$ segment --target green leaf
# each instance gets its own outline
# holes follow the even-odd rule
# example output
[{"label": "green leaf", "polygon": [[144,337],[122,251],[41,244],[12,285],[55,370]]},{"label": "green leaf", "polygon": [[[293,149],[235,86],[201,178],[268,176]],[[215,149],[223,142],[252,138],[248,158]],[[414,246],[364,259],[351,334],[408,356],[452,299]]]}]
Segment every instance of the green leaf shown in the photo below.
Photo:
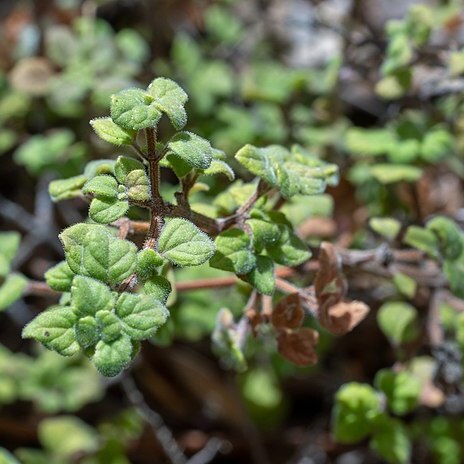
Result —
[{"label": "green leaf", "polygon": [[398,272],[393,275],[393,282],[400,293],[411,299],[415,296],[417,288],[417,282],[411,277],[403,273]]},{"label": "green leaf", "polygon": [[389,240],[394,240],[397,236],[401,228],[401,223],[397,220],[393,218],[371,218],[369,221],[369,225],[375,232]]},{"label": "green leaf", "polygon": [[21,236],[18,232],[0,232],[0,277],[6,276],[10,271],[10,267],[11,263],[16,255],[20,244]]},{"label": "green leaf", "polygon": [[112,296],[110,288],[106,285],[94,279],[78,275],[73,280],[71,289],[72,305],[77,316],[82,317],[90,315],[90,316],[94,316],[98,310],[111,310],[114,304],[113,296]]},{"label": "green leaf", "polygon": [[274,263],[269,257],[265,256],[256,256],[256,267],[249,272],[246,276],[246,280],[261,293],[267,295],[272,295],[274,291],[275,287],[274,268]]},{"label": "green leaf", "polygon": [[336,402],[332,418],[332,428],[336,441],[342,443],[356,443],[366,438],[372,431],[371,421],[381,412],[381,405],[380,398],[372,387],[368,385],[352,382],[342,386],[338,391],[335,397]]},{"label": "green leaf", "polygon": [[154,276],[147,280],[144,285],[143,288],[144,293],[151,295],[157,300],[159,300],[165,304],[172,290],[171,284],[169,280],[161,276]]},{"label": "green leaf", "polygon": [[400,421],[389,417],[385,415],[380,415],[375,421],[373,429],[374,434],[370,442],[370,447],[382,458],[389,464],[409,464],[411,455],[411,444],[406,429]]},{"label": "green leaf", "polygon": [[123,129],[136,131],[146,128],[152,128],[156,126],[162,115],[159,109],[153,105],[153,97],[142,90],[133,88],[133,89],[124,90],[116,94],[111,96],[111,117],[114,122]]},{"label": "green leaf", "polygon": [[168,144],[168,156],[174,155],[178,157],[189,166],[198,169],[206,169],[211,166],[213,150],[209,142],[195,134],[188,132],[180,132],[175,135]]},{"label": "green leaf", "polygon": [[357,127],[353,127],[346,130],[345,143],[347,150],[351,152],[354,156],[371,155],[373,156],[385,154],[389,152],[395,147],[396,143],[395,137],[391,131],[387,129],[366,129]]},{"label": "green leaf", "polygon": [[98,175],[87,181],[82,189],[82,193],[87,194],[92,194],[98,198],[105,199],[111,199],[116,200],[118,193],[118,184],[115,178],[109,175]]},{"label": "green leaf", "polygon": [[81,195],[81,190],[84,185],[89,178],[85,175],[79,175],[67,179],[51,181],[49,185],[49,193],[53,201],[56,202],[77,197]]},{"label": "green leaf", "polygon": [[130,145],[133,141],[135,137],[135,132],[131,130],[125,130],[118,125],[114,123],[110,117],[105,117],[103,118],[98,118],[90,120],[90,124],[98,136],[105,141],[117,146],[124,145]]},{"label": "green leaf", "polygon": [[96,313],[97,330],[100,339],[107,343],[109,343],[117,339],[122,334],[123,328],[122,324],[119,318],[113,313],[108,310],[101,310]]},{"label": "green leaf", "polygon": [[41,313],[25,326],[22,333],[23,338],[32,338],[40,342],[49,349],[56,351],[64,356],[71,356],[79,352],[80,348],[75,337],[74,326],[76,322],[76,317],[69,307],[55,306]]},{"label": "green leaf", "polygon": [[158,252],[172,263],[179,266],[197,266],[207,261],[214,254],[214,245],[212,241],[208,236],[192,223],[184,219],[176,218],[166,220],[166,223],[161,232],[158,243]]},{"label": "green leaf", "polygon": [[295,235],[289,227],[285,226],[279,226],[280,230],[280,237],[274,244],[265,246],[269,255],[276,263],[287,266],[296,266],[306,261],[311,257],[311,253],[308,248],[308,247],[300,238]]},{"label": "green leaf", "polygon": [[129,173],[136,170],[144,170],[144,165],[139,161],[133,158],[128,157],[124,156],[119,156],[116,161],[114,170],[115,172],[116,178],[120,184],[126,184],[126,179]]},{"label": "green leaf", "polygon": [[187,117],[184,106],[188,99],[188,97],[184,90],[175,82],[166,78],[156,78],[149,86],[147,90],[150,95],[154,98],[154,105],[168,116],[172,124],[177,130],[181,130],[185,125],[187,121]]},{"label": "green leaf", "polygon": [[421,227],[415,226],[409,226],[403,239],[404,243],[425,252],[431,256],[436,258],[438,255],[437,251],[438,249],[438,242],[437,238],[434,233],[428,230]]},{"label": "green leaf", "polygon": [[162,257],[153,249],[143,249],[138,252],[137,261],[137,273],[141,280],[145,280],[149,278],[158,274],[158,268],[163,265],[164,261]]},{"label": "green leaf", "polygon": [[403,181],[408,182],[413,182],[418,180],[422,174],[422,170],[418,167],[407,165],[379,164],[370,167],[370,172],[372,176],[382,184],[389,184]]},{"label": "green leaf", "polygon": [[455,260],[460,256],[463,250],[462,237],[461,231],[453,220],[445,217],[436,217],[427,222],[426,228],[436,235],[440,251],[444,258],[448,260]]},{"label": "green leaf", "polygon": [[412,306],[403,302],[389,302],[382,305],[377,315],[377,321],[381,330],[393,345],[399,345],[414,340],[418,334],[418,317],[417,310]]},{"label": "green leaf", "polygon": [[0,463],[3,464],[21,464],[13,455],[4,448],[0,448]]},{"label": "green leaf", "polygon": [[76,339],[80,346],[84,349],[95,345],[98,341],[100,337],[98,331],[97,322],[95,318],[91,316],[87,316],[79,319],[75,326],[75,331]]},{"label": "green leaf", "polygon": [[139,169],[131,171],[127,176],[126,179],[127,192],[129,199],[142,201],[150,199],[150,182],[146,174],[144,169]]},{"label": "green leaf", "polygon": [[128,335],[123,334],[117,339],[109,343],[102,341],[102,340],[97,343],[92,360],[99,372],[107,377],[113,377],[120,373],[129,363],[131,361],[133,348],[131,341]]},{"label": "green leaf", "polygon": [[239,275],[243,275],[249,273],[256,265],[256,259],[252,249],[252,244],[249,235],[243,231],[238,229],[230,229],[218,235],[215,240],[216,251],[214,255],[210,260],[211,267],[235,273]]},{"label": "green leaf", "polygon": [[22,274],[18,274],[14,273],[7,276],[6,280],[3,283],[0,288],[0,311],[6,309],[10,306],[23,295],[23,292],[27,286],[28,281]]},{"label": "green leaf", "polygon": [[135,271],[136,263],[137,247],[131,242],[114,237],[105,226],[85,224],[80,223],[72,226],[64,230],[60,235],[66,255],[66,260],[71,270],[77,274],[95,278],[110,284],[118,284],[128,277]]},{"label": "green leaf", "polygon": [[210,165],[207,169],[203,170],[202,174],[207,175],[211,175],[224,174],[232,182],[235,178],[235,174],[231,167],[225,162],[221,160],[213,159]]},{"label": "green leaf", "polygon": [[48,270],[45,274],[45,279],[48,285],[53,289],[57,291],[64,292],[70,291],[72,282],[75,274],[69,267],[66,261],[62,261]]},{"label": "green leaf", "polygon": [[407,372],[394,372],[388,369],[384,369],[377,372],[375,379],[375,386],[386,395],[389,409],[396,415],[404,415],[414,410],[418,404],[421,391],[421,382],[415,377]]},{"label": "green leaf", "polygon": [[98,198],[94,198],[91,203],[89,209],[89,217],[94,221],[101,224],[109,224],[124,216],[127,212],[129,208],[129,204],[128,201],[121,201],[112,199]]},{"label": "green leaf", "polygon": [[253,233],[253,243],[256,250],[260,251],[267,245],[271,246],[276,243],[280,236],[281,232],[278,225],[268,221],[256,218],[252,218],[248,220],[247,219],[246,224],[249,225]]},{"label": "green leaf", "polygon": [[150,295],[137,295],[128,293],[124,293],[120,295],[116,304],[116,314],[121,320],[123,324],[125,332],[132,338],[136,340],[142,340],[147,338],[154,334],[158,328],[166,322],[169,316],[169,312],[165,306]]},{"label": "green leaf", "polygon": [[77,453],[92,453],[98,450],[100,446],[97,431],[75,416],[59,416],[61,417],[48,418],[41,421],[38,430],[39,439],[44,448],[64,462],[71,458]]}]

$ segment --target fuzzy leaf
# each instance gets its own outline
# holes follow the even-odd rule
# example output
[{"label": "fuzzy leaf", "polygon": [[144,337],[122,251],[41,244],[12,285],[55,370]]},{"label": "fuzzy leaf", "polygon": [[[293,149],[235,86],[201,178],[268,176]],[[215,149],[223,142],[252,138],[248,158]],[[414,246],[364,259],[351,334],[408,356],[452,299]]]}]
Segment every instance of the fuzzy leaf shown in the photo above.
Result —
[{"label": "fuzzy leaf", "polygon": [[276,243],[279,238],[281,232],[277,224],[267,221],[260,219],[252,218],[246,221],[246,222],[250,227],[253,233],[253,243],[256,250],[260,251],[267,245],[271,246]]},{"label": "fuzzy leaf", "polygon": [[115,169],[115,174],[116,178],[120,184],[126,184],[126,178],[131,171],[138,170],[144,170],[144,165],[139,161],[133,158],[128,157],[124,156],[119,156],[116,161],[114,171]]},{"label": "fuzzy leaf", "polygon": [[72,282],[75,274],[70,268],[66,261],[62,261],[48,270],[45,274],[45,279],[48,285],[53,289],[57,291],[64,292],[70,291]]},{"label": "fuzzy leaf", "polygon": [[137,248],[132,242],[116,238],[103,226],[80,223],[65,229],[60,235],[66,255],[66,260],[72,271],[78,274],[94,278],[112,284],[120,283],[135,271]]},{"label": "fuzzy leaf", "polygon": [[267,295],[272,295],[274,291],[275,287],[274,268],[274,263],[269,257],[265,256],[256,256],[256,266],[246,275],[246,279],[259,293]]},{"label": "fuzzy leaf", "polygon": [[91,203],[89,209],[89,217],[94,221],[101,224],[109,224],[124,216],[127,212],[129,208],[129,202],[124,200],[122,201],[112,199],[98,198],[94,198]]},{"label": "fuzzy leaf", "polygon": [[113,313],[108,310],[104,310],[96,312],[97,331],[98,329],[99,338],[105,342],[111,342],[117,339],[121,334],[123,330],[122,324],[119,318]]},{"label": "fuzzy leaf", "polygon": [[118,374],[128,365],[131,360],[133,347],[129,336],[123,334],[117,339],[108,343],[101,340],[97,344],[92,360],[99,372],[105,376],[110,377],[116,376]]},{"label": "fuzzy leaf", "polygon": [[123,323],[124,331],[132,338],[138,340],[142,340],[147,338],[154,334],[159,327],[165,323],[169,315],[169,311],[161,302],[154,299],[152,295],[138,295],[127,293],[123,293],[118,299],[116,306],[116,314]]},{"label": "fuzzy leaf", "polygon": [[91,194],[98,198],[105,199],[116,199],[118,192],[118,184],[115,178],[109,175],[99,175],[95,177],[86,182],[86,183],[82,189],[82,193],[87,194]]},{"label": "fuzzy leaf", "polygon": [[281,235],[275,244],[266,246],[266,249],[270,257],[279,264],[287,266],[295,266],[300,264],[307,260],[311,257],[311,253],[308,248],[309,247],[286,226],[280,226]]},{"label": "fuzzy leaf", "polygon": [[0,288],[0,311],[6,309],[22,296],[23,292],[27,285],[27,279],[21,274],[14,273],[7,276]]},{"label": "fuzzy leaf", "polygon": [[166,303],[170,294],[172,290],[171,284],[169,280],[161,276],[154,276],[147,280],[144,285],[143,288],[144,293],[147,294],[152,295],[153,298],[162,302],[162,303]]},{"label": "fuzzy leaf", "polygon": [[173,155],[178,157],[189,166],[198,169],[206,169],[211,166],[213,150],[209,142],[195,134],[188,132],[180,132],[175,135],[168,144],[168,156]]},{"label": "fuzzy leaf", "polygon": [[213,159],[209,167],[203,171],[203,175],[211,175],[224,174],[232,182],[235,178],[235,174],[231,167],[225,162],[221,160]]},{"label": "fuzzy leaf", "polygon": [[109,116],[104,118],[98,118],[90,120],[90,124],[98,136],[105,141],[117,146],[124,145],[130,145],[134,139],[135,135],[135,132],[131,130],[125,130],[121,127],[113,122]]},{"label": "fuzzy leaf", "polygon": [[210,260],[211,267],[235,273],[239,275],[248,274],[256,265],[256,259],[253,253],[250,237],[244,231],[237,229],[233,229],[220,233],[215,240],[216,251],[214,255]]},{"label": "fuzzy leaf", "polygon": [[168,116],[172,124],[177,130],[181,130],[185,125],[187,121],[187,117],[184,106],[188,99],[188,97],[184,90],[175,82],[166,78],[156,78],[149,86],[147,90],[150,95],[154,98],[154,105]]},{"label": "fuzzy leaf", "polygon": [[75,326],[75,332],[76,340],[83,349],[93,346],[98,342],[99,338],[97,323],[94,317],[90,316],[86,316],[79,319]]},{"label": "fuzzy leaf", "polygon": [[129,198],[129,199],[142,201],[150,199],[150,182],[146,174],[144,169],[139,169],[131,171],[127,176],[125,182],[128,189],[127,193]]},{"label": "fuzzy leaf", "polygon": [[184,219],[174,218],[167,221],[161,232],[158,243],[158,252],[172,263],[181,266],[197,266],[207,261],[214,254],[214,245],[212,241],[208,236],[192,223]]},{"label": "fuzzy leaf", "polygon": [[84,185],[88,179],[88,176],[84,175],[79,175],[67,179],[51,181],[49,185],[49,193],[52,200],[56,202],[77,197],[81,195],[81,190]]},{"label": "fuzzy leaf", "polygon": [[74,326],[76,322],[76,317],[69,307],[55,306],[41,313],[25,326],[22,333],[23,338],[32,338],[42,343],[48,348],[57,352],[64,356],[70,356],[76,354],[80,349],[75,337]]},{"label": "fuzzy leaf", "polygon": [[153,105],[153,97],[147,94],[144,90],[134,88],[121,91],[111,97],[111,117],[114,122],[123,129],[136,131],[146,128],[154,128],[159,121],[162,115],[161,111],[157,107]]},{"label": "fuzzy leaf", "polygon": [[93,316],[100,310],[109,310],[113,307],[114,301],[109,287],[102,283],[94,279],[78,275],[73,279],[71,290],[72,304],[76,314],[80,317],[83,317],[88,315]]},{"label": "fuzzy leaf", "polygon": [[156,276],[158,272],[158,268],[163,265],[163,259],[155,250],[151,249],[143,249],[138,252],[137,261],[137,274],[142,280],[146,280],[152,276]]}]

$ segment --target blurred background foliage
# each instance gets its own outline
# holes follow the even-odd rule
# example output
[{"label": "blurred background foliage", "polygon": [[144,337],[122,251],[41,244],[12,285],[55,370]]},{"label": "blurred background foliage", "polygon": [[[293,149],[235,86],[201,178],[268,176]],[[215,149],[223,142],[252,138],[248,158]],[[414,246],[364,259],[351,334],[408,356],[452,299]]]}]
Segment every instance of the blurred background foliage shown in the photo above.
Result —
[{"label": "blurred background foliage", "polygon": [[[151,407],[159,412],[188,456],[204,449],[212,456],[192,462],[245,463],[422,463],[457,464],[464,461],[464,395],[462,381],[462,351],[464,347],[464,237],[463,233],[464,123],[464,20],[461,1],[337,0],[221,0],[85,0],[1,1],[0,6],[0,219],[0,427],[1,463],[165,463],[163,451],[143,417]],[[51,179],[80,175],[86,162],[123,154],[96,139],[87,121],[108,112],[110,95],[129,86],[145,86],[156,76],[171,77],[188,92],[189,129],[211,140],[231,158],[243,144],[298,144],[341,168],[340,184],[310,201],[296,197],[283,210],[313,248],[327,238],[346,250],[359,250],[342,258],[352,297],[367,302],[372,310],[368,319],[352,333],[337,339],[322,331],[318,366],[299,369],[276,354],[275,343],[264,333],[246,345],[247,371],[235,373],[236,359],[210,344],[220,310],[225,307],[239,317],[247,300],[240,286],[178,294],[171,303],[172,319],[145,348],[134,375],[145,400],[140,404],[116,382],[105,381],[82,359],[65,359],[21,341],[20,328],[51,301],[27,293],[28,278],[42,280],[45,270],[61,259],[57,233],[85,216],[86,205],[77,200],[52,205],[48,196],[48,184]],[[228,187],[225,179],[208,178],[194,199],[210,214],[234,208],[217,194]],[[178,272],[179,281],[211,277],[206,269]],[[397,252],[417,251],[401,264],[390,265]],[[247,196],[242,188],[229,192],[239,205]],[[302,286],[312,285],[314,272],[300,276]],[[166,178],[165,193],[174,193],[173,179]]]}]

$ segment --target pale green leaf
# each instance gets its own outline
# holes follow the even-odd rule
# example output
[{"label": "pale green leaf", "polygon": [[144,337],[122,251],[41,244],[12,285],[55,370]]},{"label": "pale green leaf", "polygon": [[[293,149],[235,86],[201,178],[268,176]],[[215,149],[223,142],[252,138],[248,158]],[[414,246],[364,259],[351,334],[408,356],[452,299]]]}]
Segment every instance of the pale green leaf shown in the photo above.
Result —
[{"label": "pale green leaf", "polygon": [[48,285],[53,289],[57,291],[64,292],[70,291],[73,278],[74,278],[75,274],[69,267],[66,261],[62,261],[48,270],[45,274],[45,279]]},{"label": "pale green leaf", "polygon": [[134,139],[135,132],[130,130],[126,130],[114,123],[110,117],[105,117],[103,118],[98,118],[90,120],[90,124],[98,136],[105,141],[117,146],[124,145],[130,145]]},{"label": "pale green leaf", "polygon": [[168,156],[174,155],[178,157],[189,166],[198,169],[207,169],[211,164],[213,151],[209,142],[195,134],[188,132],[180,132],[175,135],[168,144]]},{"label": "pale green leaf", "polygon": [[80,348],[75,337],[74,326],[77,320],[70,307],[55,306],[41,313],[25,326],[22,333],[23,338],[32,338],[42,343],[48,348],[57,352],[64,356],[71,356],[79,352]]},{"label": "pale green leaf", "polygon": [[98,310],[111,310],[114,303],[110,288],[106,285],[94,279],[78,275],[73,279],[71,290],[72,303],[75,313],[80,317],[89,316],[94,316]]},{"label": "pale green leaf", "polygon": [[118,374],[130,363],[132,355],[133,347],[129,336],[125,335],[121,335],[119,338],[109,343],[103,341],[99,341],[96,346],[95,352],[92,359],[98,371],[105,376],[110,377],[116,376]]},{"label": "pale green leaf", "polygon": [[113,342],[115,340],[120,336],[123,330],[122,324],[119,318],[112,312],[108,310],[101,310],[96,313],[97,331],[99,335],[100,339],[107,343]]},{"label": "pale green leaf", "polygon": [[91,203],[89,209],[89,217],[94,221],[101,224],[109,224],[124,216],[127,212],[129,207],[129,203],[125,200],[121,201],[112,199],[100,198],[94,198]]},{"label": "pale green leaf", "polygon": [[111,96],[111,117],[114,122],[123,129],[136,131],[146,128],[154,128],[160,119],[162,114],[160,110],[153,105],[153,97],[148,94],[143,90],[134,88],[123,91]]},{"label": "pale green leaf", "polygon": [[401,302],[389,302],[382,305],[377,315],[377,321],[381,330],[394,346],[413,340],[418,334],[418,317],[417,310],[412,306],[407,303]]},{"label": "pale green leaf", "polygon": [[124,327],[124,331],[132,338],[138,340],[142,340],[147,338],[154,334],[159,327],[164,324],[169,316],[169,312],[165,306],[151,295],[137,295],[123,292],[120,296],[116,304],[116,314],[122,322]]},{"label": "pale green leaf", "polygon": [[77,197],[81,195],[81,190],[84,185],[88,179],[88,176],[84,175],[79,175],[67,179],[51,181],[49,185],[49,193],[53,201],[56,202],[68,199]]},{"label": "pale green leaf", "polygon": [[256,256],[256,267],[251,270],[246,276],[246,280],[255,288],[256,288],[259,293],[267,295],[272,295],[275,289],[274,266],[273,260],[266,256]]},{"label": "pale green leaf", "polygon": [[269,255],[276,263],[287,266],[296,266],[308,260],[311,256],[308,246],[298,237],[294,234],[290,228],[286,226],[279,226],[281,233],[279,239],[273,244],[265,246]]},{"label": "pale green leaf", "polygon": [[203,232],[191,222],[180,218],[166,219],[166,223],[161,232],[158,243],[158,252],[164,257],[174,264],[181,266],[197,266],[207,261],[214,254],[214,245],[211,239]]},{"label": "pale green leaf", "polygon": [[256,265],[256,259],[253,253],[250,237],[244,231],[237,229],[233,229],[220,233],[215,240],[216,251],[214,255],[210,260],[211,267],[235,273],[240,275],[249,273]]},{"label": "pale green leaf", "polygon": [[118,190],[118,184],[115,178],[109,175],[98,175],[87,181],[82,189],[82,193],[86,194],[90,194],[103,199],[111,199],[115,200],[117,198]]},{"label": "pale green leaf", "polygon": [[127,187],[127,192],[129,199],[142,201],[150,199],[150,182],[146,174],[144,169],[138,169],[132,171],[127,175],[125,183]]},{"label": "pale green leaf", "polygon": [[184,90],[175,82],[166,78],[156,78],[149,86],[147,90],[150,95],[154,98],[154,105],[168,116],[173,126],[178,130],[182,129],[185,125],[187,121],[187,117],[184,106],[188,99],[188,97]]},{"label": "pale green leaf", "polygon": [[136,159],[124,156],[119,156],[116,161],[114,171],[115,169],[115,174],[116,178],[120,184],[126,184],[126,179],[129,173],[136,170],[145,170],[143,163]]},{"label": "pale green leaf", "polygon": [[224,174],[232,182],[235,178],[235,174],[231,167],[225,162],[221,160],[213,159],[209,167],[203,171],[203,175],[211,175]]}]

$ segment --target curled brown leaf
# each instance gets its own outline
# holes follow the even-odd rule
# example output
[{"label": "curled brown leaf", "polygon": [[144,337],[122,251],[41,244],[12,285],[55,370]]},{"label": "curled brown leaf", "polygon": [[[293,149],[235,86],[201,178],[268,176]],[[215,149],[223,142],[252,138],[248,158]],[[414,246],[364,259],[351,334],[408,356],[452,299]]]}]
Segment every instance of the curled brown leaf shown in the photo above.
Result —
[{"label": "curled brown leaf", "polygon": [[318,359],[316,349],[319,337],[318,331],[308,328],[301,328],[297,330],[287,329],[280,330],[277,337],[278,347],[279,353],[288,360],[297,365],[303,366],[316,364]]},{"label": "curled brown leaf", "polygon": [[321,310],[319,316],[319,320],[322,326],[335,335],[341,335],[350,331],[360,323],[367,315],[370,309],[365,303],[358,301],[344,302],[342,301],[332,306]]},{"label": "curled brown leaf", "polygon": [[293,293],[279,300],[272,313],[271,320],[272,325],[277,329],[289,328],[292,329],[301,327],[304,319],[305,313],[301,303],[301,299],[298,293]]}]

